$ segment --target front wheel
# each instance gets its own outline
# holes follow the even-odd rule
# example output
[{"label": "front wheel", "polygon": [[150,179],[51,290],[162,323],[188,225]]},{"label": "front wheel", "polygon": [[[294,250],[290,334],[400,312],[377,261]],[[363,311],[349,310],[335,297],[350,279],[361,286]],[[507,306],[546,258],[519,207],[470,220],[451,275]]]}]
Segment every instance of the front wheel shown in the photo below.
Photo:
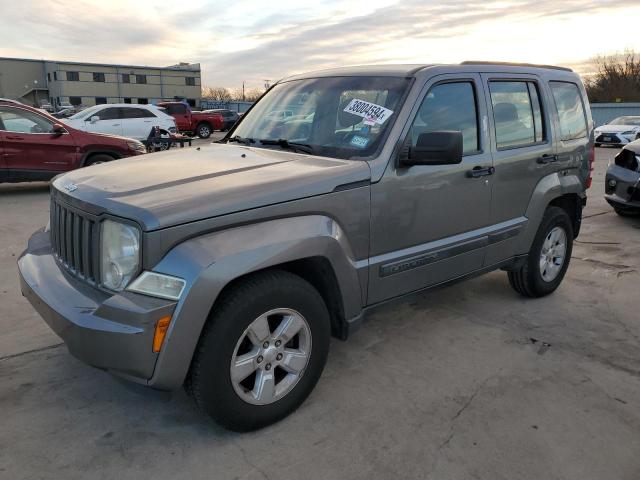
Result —
[{"label": "front wheel", "polygon": [[212,128],[207,124],[200,124],[197,128],[196,134],[202,139],[206,139],[209,138],[212,132]]},{"label": "front wheel", "polygon": [[517,270],[508,272],[509,283],[521,295],[529,297],[541,297],[549,294],[556,290],[562,281],[566,272],[571,258],[573,239],[573,228],[568,214],[561,208],[553,206],[547,209],[538,230],[524,265]]},{"label": "front wheel", "polygon": [[313,389],[321,374],[328,354],[330,334],[330,323],[327,309],[321,296],[310,284],[298,276],[283,271],[262,272],[248,278],[224,294],[216,306],[203,332],[192,365],[187,386],[199,407],[221,425],[235,431],[255,430],[280,420],[301,405]]}]

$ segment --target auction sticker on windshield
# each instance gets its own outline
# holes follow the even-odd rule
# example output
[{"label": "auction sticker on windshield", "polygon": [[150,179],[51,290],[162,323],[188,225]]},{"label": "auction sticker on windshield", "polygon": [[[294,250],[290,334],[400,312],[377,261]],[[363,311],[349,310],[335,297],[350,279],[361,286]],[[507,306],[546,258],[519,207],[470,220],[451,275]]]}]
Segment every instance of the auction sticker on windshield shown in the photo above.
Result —
[{"label": "auction sticker on windshield", "polygon": [[365,124],[377,124],[382,125],[394,112],[382,106],[359,99],[352,99],[344,109],[344,112],[350,113],[364,118]]}]

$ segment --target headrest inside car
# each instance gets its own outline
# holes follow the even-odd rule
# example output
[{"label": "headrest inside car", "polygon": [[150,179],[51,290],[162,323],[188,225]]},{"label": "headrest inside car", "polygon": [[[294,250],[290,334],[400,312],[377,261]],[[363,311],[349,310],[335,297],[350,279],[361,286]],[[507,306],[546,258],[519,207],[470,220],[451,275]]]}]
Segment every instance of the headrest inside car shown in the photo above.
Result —
[{"label": "headrest inside car", "polygon": [[338,121],[342,127],[350,127],[356,125],[362,121],[362,117],[343,111],[347,106],[351,100],[352,99],[342,102],[339,108]]},{"label": "headrest inside car", "polygon": [[518,116],[517,109],[514,104],[510,103],[499,103],[494,106],[494,118],[497,123],[513,122],[518,120]]}]

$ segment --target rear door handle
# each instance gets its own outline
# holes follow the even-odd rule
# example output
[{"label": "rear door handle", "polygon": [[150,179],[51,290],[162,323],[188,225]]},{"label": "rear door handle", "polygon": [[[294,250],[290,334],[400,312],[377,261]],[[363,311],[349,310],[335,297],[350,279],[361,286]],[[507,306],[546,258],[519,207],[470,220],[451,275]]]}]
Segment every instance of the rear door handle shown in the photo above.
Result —
[{"label": "rear door handle", "polygon": [[494,174],[495,170],[494,166],[488,167],[476,166],[471,170],[467,171],[467,176],[471,178],[477,178]]},{"label": "rear door handle", "polygon": [[552,155],[547,154],[543,155],[537,159],[537,163],[542,164],[546,164],[556,162],[558,159],[558,155]]}]

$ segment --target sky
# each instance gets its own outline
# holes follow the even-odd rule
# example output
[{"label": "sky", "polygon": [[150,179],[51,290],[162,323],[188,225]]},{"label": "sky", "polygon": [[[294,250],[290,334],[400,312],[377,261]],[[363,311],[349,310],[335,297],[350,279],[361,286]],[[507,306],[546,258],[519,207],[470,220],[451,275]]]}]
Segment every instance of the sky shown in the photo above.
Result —
[{"label": "sky", "polygon": [[316,0],[235,0],[231,1],[189,0],[185,1],[143,0],[0,0],[0,56],[88,62],[165,66],[182,62],[201,63],[202,85],[237,88],[244,80],[249,88],[262,86],[265,80],[275,81],[290,74],[338,66],[389,63],[456,63],[466,60],[489,60],[557,64],[571,67],[584,74],[592,70],[590,59],[599,54],[608,54],[629,49],[640,51],[638,28],[640,0],[514,0],[492,1],[466,0]]}]

